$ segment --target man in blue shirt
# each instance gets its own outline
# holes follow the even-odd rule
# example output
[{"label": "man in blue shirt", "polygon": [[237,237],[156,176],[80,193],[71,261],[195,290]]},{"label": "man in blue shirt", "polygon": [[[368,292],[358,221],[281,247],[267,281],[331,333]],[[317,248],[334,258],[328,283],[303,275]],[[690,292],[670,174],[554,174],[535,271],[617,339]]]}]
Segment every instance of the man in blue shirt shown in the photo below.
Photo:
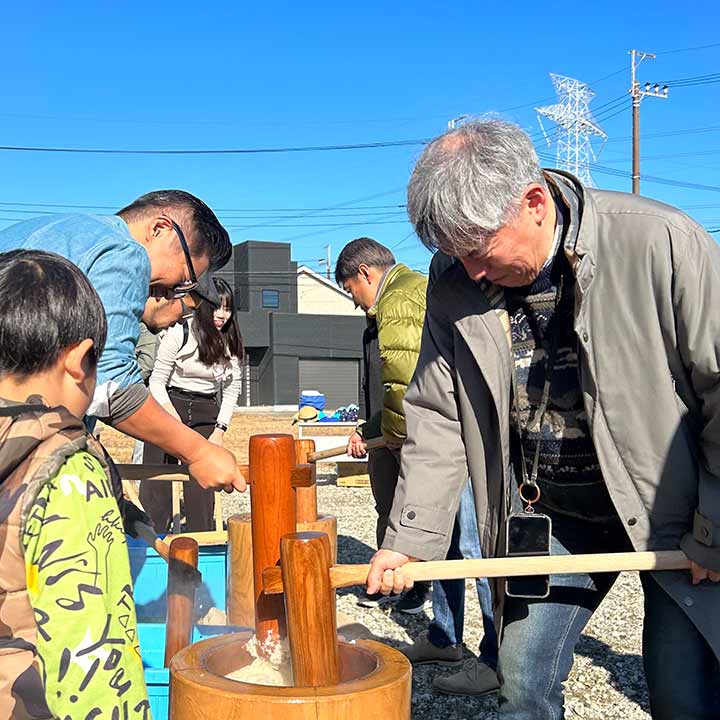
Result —
[{"label": "man in blue shirt", "polygon": [[89,413],[127,434],[158,446],[187,464],[192,475],[204,488],[245,490],[245,483],[231,452],[212,444],[168,414],[151,396],[143,382],[135,352],[140,322],[148,298],[182,299],[204,282],[204,274],[222,267],[231,257],[231,243],[227,232],[207,205],[189,193],[178,190],[163,190],[145,194],[113,216],[63,215],[44,216],[15,224],[0,232],[0,253],[17,248],[34,248],[55,252],[77,265],[87,276],[102,300],[107,317],[108,335],[105,350],[99,361],[97,387]]}]

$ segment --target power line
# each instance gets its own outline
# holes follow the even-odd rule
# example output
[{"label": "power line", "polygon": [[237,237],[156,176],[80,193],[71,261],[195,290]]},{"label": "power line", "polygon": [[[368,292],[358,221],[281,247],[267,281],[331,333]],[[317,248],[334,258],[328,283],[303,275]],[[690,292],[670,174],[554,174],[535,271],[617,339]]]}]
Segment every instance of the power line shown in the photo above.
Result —
[{"label": "power line", "polygon": [[415,146],[428,144],[431,139],[421,139],[419,140],[406,140],[348,144],[301,146],[266,148],[195,149],[130,149],[108,148],[82,148],[27,146],[0,146],[0,150],[5,151],[54,153],[85,154],[140,155],[230,155],[253,154],[272,154],[306,152],[384,148],[389,147]]},{"label": "power line", "polygon": [[[403,214],[404,210],[400,209],[392,212],[386,210],[381,212],[337,213],[330,211],[322,213],[321,217],[332,218],[358,218],[361,214],[369,217],[376,216],[386,217],[392,215]],[[298,217],[297,215],[275,215],[269,216],[243,215],[224,215],[218,211],[219,218],[224,221],[229,220],[273,220],[294,219]],[[14,208],[9,208],[5,209],[0,206],[0,213],[9,213],[24,214],[33,216],[56,215],[64,215],[65,213],[59,211],[39,210],[33,210]],[[247,227],[261,227],[259,225]],[[405,206],[397,206],[401,208]]]},{"label": "power line", "polygon": [[707,44],[701,45],[684,48],[669,50],[656,53],[656,55],[667,55],[686,52],[695,51],[704,49],[716,47],[720,47],[720,43],[711,43]]},{"label": "power line", "polygon": [[674,87],[684,87],[696,85],[712,84],[720,82],[720,73],[713,73],[711,74],[668,80],[658,81],[658,85],[666,85]]},{"label": "power line", "polygon": [[[119,203],[115,205],[96,205],[74,204],[50,203],[20,202],[11,202],[6,201],[0,202],[0,206],[36,207],[57,208],[82,209],[116,210],[127,203]],[[329,208],[317,207],[304,208],[292,207],[283,207],[279,208],[214,208],[215,214],[230,212],[307,212],[324,211]],[[406,206],[403,204],[393,204],[389,205],[375,205],[348,207],[344,209],[358,211],[381,209],[401,209]]]},{"label": "power line", "polygon": [[[690,189],[714,192],[720,192],[720,186],[707,185],[649,175],[643,177],[643,179],[651,182]],[[625,178],[631,177],[631,173],[619,169],[605,166],[595,163],[591,163],[590,167],[593,172]],[[556,159],[547,153],[537,152],[540,159],[547,161],[553,161]]]},{"label": "power line", "polygon": [[625,66],[624,66],[600,78],[593,80],[588,83],[590,85],[594,85],[598,83],[625,72],[626,70]]},{"label": "power line", "polygon": [[616,107],[618,103],[627,101],[627,94],[623,93],[622,95],[618,96],[611,100],[593,109],[593,116],[597,118],[599,114],[603,111],[607,109],[612,109],[608,107],[610,106]]},{"label": "power line", "polygon": [[[674,153],[651,155],[643,156],[643,160],[661,160],[679,158],[683,158],[709,156],[720,154],[720,149],[712,149],[710,150],[696,151],[690,152]],[[628,158],[604,160],[608,163],[622,163],[627,162]]]},{"label": "power line", "polygon": [[412,230],[404,237],[398,242],[391,246],[391,252],[397,249],[413,236],[415,232],[414,226]]},{"label": "power line", "polygon": [[601,117],[597,119],[601,120],[606,121],[615,117],[621,114],[626,113],[631,109],[630,103],[627,103],[625,106],[621,107],[614,112],[610,114],[601,116]]},{"label": "power line", "polygon": [[[324,212],[342,209],[350,209],[358,203],[368,202],[395,194],[404,189],[403,187],[397,187],[386,191],[363,196],[324,207],[311,209],[307,212],[286,218],[288,219],[303,219],[310,218]],[[286,238],[280,238],[280,241],[289,241],[301,239],[307,237],[312,237],[334,231],[340,228],[356,225],[369,225],[378,223],[353,222],[336,224],[326,223],[318,226],[326,229],[312,231],[296,237]],[[269,224],[256,224],[244,226],[229,226],[228,229],[236,229],[247,230],[264,227]],[[316,226],[309,224],[302,224],[294,225],[281,223],[280,227],[312,228]],[[0,218],[0,223],[3,219],[7,222],[19,222],[22,218]],[[388,217],[397,213],[387,213]],[[392,208],[405,207],[393,205]],[[397,220],[396,224],[406,222]],[[56,204],[51,207],[58,207]],[[5,212],[12,212],[11,209]]]},{"label": "power line", "polygon": [[[702,134],[710,132],[716,132],[720,131],[720,126],[705,126],[705,127],[682,129],[684,130],[666,131],[656,132],[643,134],[643,140],[651,138],[661,138],[685,135]],[[608,142],[626,142],[631,140],[632,136],[625,136],[621,138],[613,138],[608,140]]]},{"label": "power line", "polygon": [[[0,146],[0,151],[89,154],[146,155],[217,155],[240,154],[263,154],[344,150],[426,145],[430,142],[430,138],[380,142],[267,148],[194,149],[129,149],[107,148],[73,148],[30,146]],[[720,131],[720,126],[703,127],[664,132],[649,133],[643,134],[644,139],[696,134]],[[50,204],[51,207],[71,207],[79,209],[116,209],[117,206]],[[604,112],[614,110],[617,105],[609,106],[613,103],[620,103],[621,97],[602,105]],[[621,138],[611,138],[607,142],[626,142],[632,138],[626,136]],[[530,134],[531,139],[538,140],[542,135],[541,131]],[[240,208],[227,211],[242,211]],[[32,202],[27,204],[41,206]],[[292,210],[288,208],[278,210]]]},{"label": "power line", "polygon": [[274,228],[305,228],[328,227],[337,228],[355,226],[374,225],[397,224],[404,224],[408,220],[380,220],[376,221],[365,221],[341,223],[296,224],[273,224],[269,223],[264,225],[238,226],[226,226],[230,230],[239,230],[254,229],[259,227]]}]

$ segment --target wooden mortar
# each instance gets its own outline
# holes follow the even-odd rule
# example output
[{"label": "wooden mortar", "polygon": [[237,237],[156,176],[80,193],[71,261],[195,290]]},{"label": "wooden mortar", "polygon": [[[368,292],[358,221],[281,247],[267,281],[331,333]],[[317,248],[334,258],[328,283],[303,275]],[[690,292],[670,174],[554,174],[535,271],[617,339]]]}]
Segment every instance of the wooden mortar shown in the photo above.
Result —
[{"label": "wooden mortar", "polygon": [[257,685],[226,679],[226,675],[248,665],[253,659],[244,646],[252,636],[246,632],[207,639],[189,646],[174,656],[170,666],[170,720],[240,720],[244,718],[258,718],[262,720],[411,720],[411,665],[399,651],[374,641],[361,640],[352,644],[340,641],[338,648],[340,679],[337,684],[323,687],[280,687]]}]

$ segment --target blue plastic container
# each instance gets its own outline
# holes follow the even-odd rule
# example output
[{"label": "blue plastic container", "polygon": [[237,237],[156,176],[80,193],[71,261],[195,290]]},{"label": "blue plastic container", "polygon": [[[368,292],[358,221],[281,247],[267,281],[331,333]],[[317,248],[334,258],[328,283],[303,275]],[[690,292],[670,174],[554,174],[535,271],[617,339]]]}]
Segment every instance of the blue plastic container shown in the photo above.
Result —
[{"label": "blue plastic container", "polygon": [[[138,622],[157,623],[165,623],[166,614],[167,564],[159,555],[142,540],[127,537],[128,547]],[[226,604],[226,545],[218,546],[199,546],[198,568],[202,575],[203,582],[196,592],[196,616],[201,618],[212,606],[224,611]]]},{"label": "blue plastic container", "polygon": [[[163,667],[165,646],[165,625],[158,623],[138,623],[138,633],[143,663],[145,670],[145,677],[153,720],[168,720],[169,682],[169,670]],[[192,643],[206,638],[224,634],[229,631],[226,626],[194,626]]]},{"label": "blue plastic container", "polygon": [[325,395],[316,391],[302,391],[298,405],[299,409],[304,406],[309,406],[315,408],[319,411],[324,410],[325,406]]},{"label": "blue plastic container", "polygon": [[[127,538],[137,615],[139,640],[151,710],[154,720],[168,720],[169,681],[169,671],[164,667],[167,576],[167,563],[141,539]],[[212,606],[225,611],[226,603],[226,563],[227,547],[223,545],[199,547],[198,567],[204,581],[196,591],[196,616],[203,616]],[[196,642],[205,638],[220,635],[236,629],[223,626],[201,625],[194,627],[192,641]]]}]

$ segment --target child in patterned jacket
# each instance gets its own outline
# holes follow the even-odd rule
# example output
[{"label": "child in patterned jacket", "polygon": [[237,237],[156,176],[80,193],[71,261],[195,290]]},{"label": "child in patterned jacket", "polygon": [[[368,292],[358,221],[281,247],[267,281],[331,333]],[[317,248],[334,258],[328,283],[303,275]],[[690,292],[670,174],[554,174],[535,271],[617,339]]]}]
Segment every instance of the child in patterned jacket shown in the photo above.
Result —
[{"label": "child in patterned jacket", "polygon": [[95,385],[97,361],[106,340],[106,321],[102,303],[80,269],[60,256],[36,250],[18,250],[0,254],[0,514],[0,720],[60,718],[64,720],[146,720],[151,717],[139,648],[131,578],[122,516],[109,458],[80,421],[91,402]]}]

